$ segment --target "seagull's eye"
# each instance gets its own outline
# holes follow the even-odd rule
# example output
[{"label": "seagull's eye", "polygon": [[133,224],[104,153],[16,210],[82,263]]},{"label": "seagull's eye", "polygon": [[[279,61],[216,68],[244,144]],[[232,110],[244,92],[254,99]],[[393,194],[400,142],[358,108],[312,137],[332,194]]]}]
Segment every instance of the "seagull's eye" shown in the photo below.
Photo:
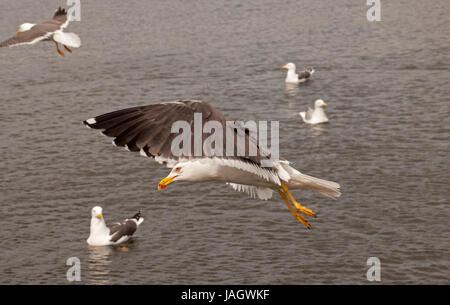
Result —
[{"label": "seagull's eye", "polygon": [[180,172],[181,171],[181,167],[179,167],[175,168],[176,173],[177,172]]}]

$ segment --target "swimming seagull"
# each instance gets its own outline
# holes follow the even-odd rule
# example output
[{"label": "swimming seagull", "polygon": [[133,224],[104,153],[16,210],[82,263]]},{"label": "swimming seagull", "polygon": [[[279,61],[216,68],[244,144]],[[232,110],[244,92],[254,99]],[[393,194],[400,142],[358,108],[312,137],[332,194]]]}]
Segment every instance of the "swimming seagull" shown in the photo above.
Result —
[{"label": "swimming seagull", "polygon": [[129,240],[130,238],[135,232],[139,226],[144,220],[142,216],[140,211],[131,218],[118,223],[106,224],[102,212],[102,208],[99,206],[95,206],[91,211],[91,215],[90,234],[87,240],[88,245],[97,246],[115,245],[123,243]]},{"label": "swimming seagull", "polygon": [[316,124],[327,123],[328,119],[323,108],[327,106],[327,105],[323,100],[319,99],[315,101],[315,105],[314,109],[308,108],[309,109],[305,112],[299,112],[299,114],[302,118],[305,123],[310,124]]},{"label": "swimming seagull", "polygon": [[296,71],[296,65],[293,63],[289,63],[284,66],[282,66],[282,69],[286,69],[288,70],[287,75],[285,81],[287,83],[291,83],[296,84],[304,82],[308,80],[312,75],[315,71],[313,68],[308,68],[305,70],[297,74]]},{"label": "swimming seagull", "polygon": [[[203,127],[206,123],[214,121],[220,125],[224,135],[227,128],[227,118],[216,109],[206,102],[187,100],[179,101],[128,108],[104,114],[84,121],[84,124],[91,128],[103,130],[104,135],[115,138],[113,144],[131,151],[139,151],[142,155],[153,158],[158,162],[166,165],[172,169],[168,176],[159,182],[158,190],[162,190],[175,181],[189,181],[193,182],[214,181],[224,182],[230,185],[237,191],[245,192],[251,196],[266,200],[271,198],[273,191],[277,191],[285,202],[294,217],[307,227],[311,227],[309,223],[298,211],[310,216],[317,216],[314,212],[297,202],[291,193],[289,189],[307,189],[317,191],[328,197],[335,198],[341,196],[339,184],[303,174],[291,166],[288,161],[280,158],[273,160],[257,145],[257,154],[250,154],[248,150],[241,154],[237,154],[236,144],[231,154],[225,153],[227,141],[223,136],[223,145],[216,145],[222,149],[209,154],[204,151],[194,155],[195,145],[191,145],[190,151],[185,154],[178,156],[172,152],[172,142],[180,135],[171,132],[172,123],[184,120],[188,126],[194,126],[194,116],[201,115]],[[248,146],[252,143],[252,139],[247,132],[242,132]],[[208,140],[209,134],[203,133],[201,137],[202,145]],[[263,161],[269,162],[270,167],[262,166]],[[232,137],[235,144],[238,137]],[[233,129],[234,133],[239,135],[238,131]],[[194,143],[194,134],[190,141]]]},{"label": "swimming seagull", "polygon": [[61,43],[68,52],[72,53],[72,51],[69,47],[79,48],[81,45],[81,41],[78,35],[74,33],[66,33],[62,30],[67,27],[69,23],[69,19],[66,10],[59,7],[51,20],[47,20],[38,24],[26,23],[22,24],[17,31],[17,35],[7,40],[0,43],[0,47],[10,47],[28,44],[34,44],[40,41],[53,41],[56,45],[57,51],[62,57],[64,54],[59,48],[58,43]]}]

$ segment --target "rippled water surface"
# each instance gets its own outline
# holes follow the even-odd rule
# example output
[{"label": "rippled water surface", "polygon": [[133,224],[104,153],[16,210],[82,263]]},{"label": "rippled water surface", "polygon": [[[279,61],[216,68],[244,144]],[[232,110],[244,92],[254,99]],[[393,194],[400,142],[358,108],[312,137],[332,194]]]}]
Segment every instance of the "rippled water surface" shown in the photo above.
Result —
[{"label": "rippled water surface", "polygon": [[[367,22],[365,1],[264,1],[168,1],[82,1],[81,22],[73,22],[67,30],[79,33],[84,46],[61,58],[50,42],[23,47],[0,49],[0,84],[1,218],[0,283],[66,284],[66,258],[77,257],[81,260],[81,284],[286,284],[337,283],[366,284],[366,260],[373,255],[381,260],[382,283],[448,283],[450,266],[449,215],[450,73],[449,1],[382,1],[382,21]],[[278,194],[268,201],[254,200],[219,183],[173,184],[160,193],[155,186],[170,170],[150,160],[111,145],[111,140],[81,125],[83,119],[121,108],[191,97],[209,102],[231,118],[249,120],[280,120],[280,154],[303,172],[341,183],[343,195],[336,201],[308,191],[294,191],[295,197],[317,213],[310,232],[294,219]],[[90,248],[85,241],[89,233],[90,210],[94,205],[103,205],[105,218],[112,221],[131,216],[140,208],[146,219],[128,248]],[[13,36],[19,23],[40,21],[50,16],[60,2],[59,1],[0,1],[0,40]],[[297,114],[319,97],[327,101],[330,124],[308,128]],[[284,85],[285,72],[279,68],[291,60],[301,68],[312,66],[317,69],[312,81],[294,88]]]}]

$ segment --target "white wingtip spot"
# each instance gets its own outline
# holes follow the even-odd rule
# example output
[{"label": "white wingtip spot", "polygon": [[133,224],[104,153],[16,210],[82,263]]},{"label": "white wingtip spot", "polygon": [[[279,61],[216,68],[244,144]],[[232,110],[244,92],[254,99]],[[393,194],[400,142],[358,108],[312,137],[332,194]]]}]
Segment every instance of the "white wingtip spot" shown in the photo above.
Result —
[{"label": "white wingtip spot", "polygon": [[115,144],[115,140],[113,140],[112,143],[114,146],[118,147],[116,143]]},{"label": "white wingtip spot", "polygon": [[139,153],[140,153],[141,156],[147,157],[147,155],[144,150],[145,149],[141,149]]},{"label": "white wingtip spot", "polygon": [[96,122],[95,118],[91,118],[85,121],[87,122],[87,123],[91,125],[96,123]]}]

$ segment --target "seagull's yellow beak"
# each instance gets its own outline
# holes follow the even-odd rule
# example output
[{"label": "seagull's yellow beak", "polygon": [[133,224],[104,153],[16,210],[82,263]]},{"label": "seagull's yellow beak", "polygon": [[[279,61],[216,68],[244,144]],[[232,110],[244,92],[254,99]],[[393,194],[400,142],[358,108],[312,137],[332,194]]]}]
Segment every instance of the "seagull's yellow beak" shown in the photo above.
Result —
[{"label": "seagull's yellow beak", "polygon": [[16,34],[17,32],[17,35],[20,35],[21,31],[19,30],[17,30]]},{"label": "seagull's yellow beak", "polygon": [[325,103],[323,103],[322,106],[324,107],[329,106]]},{"label": "seagull's yellow beak", "polygon": [[180,175],[174,175],[176,176],[168,177],[167,177],[160,181],[158,185],[158,190],[162,190],[163,189],[168,185],[174,182],[174,179]]},{"label": "seagull's yellow beak", "polygon": [[281,69],[287,69],[287,67],[286,66],[282,66]]},{"label": "seagull's yellow beak", "polygon": [[97,217],[101,219],[103,218],[102,214],[98,214]]}]

